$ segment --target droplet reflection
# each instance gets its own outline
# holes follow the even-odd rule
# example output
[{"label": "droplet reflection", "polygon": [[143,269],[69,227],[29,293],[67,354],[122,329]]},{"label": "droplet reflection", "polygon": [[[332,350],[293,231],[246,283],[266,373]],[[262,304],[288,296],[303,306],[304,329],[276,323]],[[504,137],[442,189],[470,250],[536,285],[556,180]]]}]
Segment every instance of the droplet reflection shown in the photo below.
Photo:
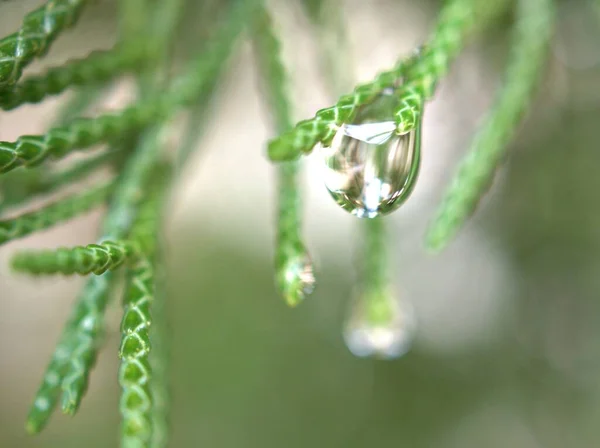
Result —
[{"label": "droplet reflection", "polygon": [[408,197],[414,188],[420,165],[420,126],[405,134],[397,134],[393,115],[397,107],[398,101],[393,89],[388,89],[373,102],[360,110],[353,123],[345,124],[340,126],[330,146],[321,149],[325,164],[325,185],[336,202],[344,209],[359,217],[372,218],[390,213],[399,207]]},{"label": "droplet reflection", "polygon": [[392,294],[382,293],[372,293],[358,300],[353,306],[344,331],[344,339],[349,350],[358,357],[367,357],[371,356],[384,359],[393,359],[402,356],[410,349],[416,328],[416,321],[412,306],[408,303],[398,301]]}]

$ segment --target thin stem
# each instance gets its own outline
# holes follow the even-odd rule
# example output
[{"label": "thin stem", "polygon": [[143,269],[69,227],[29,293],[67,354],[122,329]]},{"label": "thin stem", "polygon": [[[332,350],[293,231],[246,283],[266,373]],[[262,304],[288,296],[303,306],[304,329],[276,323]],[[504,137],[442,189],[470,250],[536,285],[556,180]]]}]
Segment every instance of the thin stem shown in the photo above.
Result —
[{"label": "thin stem", "polygon": [[[278,167],[278,212],[275,262],[279,289],[288,304],[294,307],[311,293],[314,286],[313,268],[301,236],[301,207],[299,185],[299,162],[288,162]],[[279,41],[274,33],[271,19],[266,9],[262,6],[258,12],[253,34],[255,51],[266,92],[277,131],[284,132],[292,127],[291,110],[287,90],[288,76],[281,60],[281,47]]]},{"label": "thin stem", "polygon": [[[4,195],[0,204],[0,210],[10,207],[19,206],[39,195],[48,195],[65,186],[78,181],[106,165],[111,161],[115,159],[119,151],[116,150],[112,151],[104,151],[85,160],[77,162],[66,168],[50,172],[40,172],[36,170],[22,171],[16,171],[8,175],[6,179],[0,179],[0,185],[4,191]],[[8,177],[14,174],[14,177]]]},{"label": "thin stem", "polygon": [[97,308],[108,301],[112,284],[112,279],[108,273],[103,275],[92,277],[86,284],[68,322],[65,326],[55,350],[44,374],[42,382],[37,392],[26,421],[26,428],[29,433],[39,433],[46,425],[60,396],[61,384],[68,379],[72,385],[77,384],[82,391],[88,386],[81,375],[73,375],[67,376],[68,372],[85,370],[86,364],[94,362],[89,355],[95,348],[95,341],[103,329],[103,311]]},{"label": "thin stem", "polygon": [[347,26],[344,19],[342,2],[338,0],[322,0],[317,2],[304,0],[303,4],[311,20],[315,25],[320,51],[320,64],[329,86],[328,90],[338,96],[351,89],[354,77],[350,52],[348,47]]},{"label": "thin stem", "polygon": [[381,217],[367,220],[364,226],[364,236],[362,290],[348,320],[345,335],[346,342],[351,351],[358,356],[374,356],[386,359],[395,358],[403,354],[408,350],[413,336],[414,326],[410,307],[399,302],[391,289],[388,268],[388,252],[389,243]]},{"label": "thin stem", "polygon": [[98,244],[91,244],[84,246],[79,246],[46,250],[27,250],[18,252],[13,256],[11,265],[15,271],[38,275],[47,275],[56,274],[71,275],[75,274],[82,275],[94,274],[101,275],[108,271],[113,271],[125,264],[132,262],[140,257],[141,251],[137,245],[129,241],[105,241]]},{"label": "thin stem", "polygon": [[441,250],[454,236],[473,212],[481,198],[491,185],[495,172],[505,157],[508,144],[525,113],[532,98],[546,58],[554,21],[554,6],[552,0],[519,0],[517,12],[517,22],[515,26],[511,52],[503,86],[499,91],[494,105],[474,139],[467,155],[460,166],[428,231],[426,238],[428,247],[434,250]]},{"label": "thin stem", "polygon": [[[153,5],[147,0],[121,0],[118,2],[119,24],[119,40],[122,42],[128,42],[137,39],[139,35],[143,33],[151,22],[150,15]],[[167,3],[171,0],[167,0],[162,3]]]},{"label": "thin stem", "polygon": [[386,238],[386,227],[383,218],[379,217],[364,220],[363,265],[363,291],[367,297],[375,297],[386,294],[389,288],[388,281],[388,254]]},{"label": "thin stem", "polygon": [[71,98],[64,102],[57,113],[57,118],[53,121],[56,126],[64,125],[72,121],[76,118],[83,115],[105,92],[110,83],[103,86],[84,86],[76,90]]},{"label": "thin stem", "polygon": [[68,197],[31,212],[19,216],[14,218],[0,221],[0,245],[26,236],[32,233],[52,227],[82,214],[103,203],[108,197],[112,189],[112,183],[108,183],[94,188],[86,192]]},{"label": "thin stem", "polygon": [[213,82],[208,82],[205,89],[200,95],[196,103],[191,109],[187,119],[186,128],[177,152],[177,167],[178,171],[182,170],[193,153],[205,132],[208,118],[220,75],[219,77],[218,73]]},{"label": "thin stem", "polygon": [[[182,139],[177,150],[176,163],[176,168],[179,174],[183,170],[190,156],[193,154],[205,131],[214,101],[218,91],[219,83],[226,68],[225,64],[222,64],[219,69],[212,74],[213,78],[207,81],[205,87],[200,91],[198,96],[191,107],[187,118],[186,129],[183,133]],[[218,14],[205,4],[205,10],[203,16],[203,22],[207,22],[203,28],[204,33],[211,29],[209,23],[215,26],[213,18]],[[187,38],[204,41],[207,39],[195,35]]]}]

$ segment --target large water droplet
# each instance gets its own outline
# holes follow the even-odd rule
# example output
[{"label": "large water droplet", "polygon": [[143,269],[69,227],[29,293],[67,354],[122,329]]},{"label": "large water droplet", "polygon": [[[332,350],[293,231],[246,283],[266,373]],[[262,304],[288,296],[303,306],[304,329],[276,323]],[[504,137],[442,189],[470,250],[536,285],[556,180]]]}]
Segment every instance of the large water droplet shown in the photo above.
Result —
[{"label": "large water droplet", "polygon": [[336,202],[344,209],[359,217],[373,218],[379,215],[385,215],[397,209],[408,197],[412,191],[418,174],[420,163],[420,123],[414,130],[402,135],[397,134],[393,115],[397,108],[398,100],[393,89],[387,89],[376,100],[360,109],[353,123],[340,125],[330,146],[322,148],[325,164],[325,185]]},{"label": "large water droplet", "polygon": [[410,348],[416,329],[416,322],[412,306],[408,303],[398,301],[392,294],[373,292],[359,299],[354,305],[352,309],[344,331],[344,338],[347,346],[354,355],[361,357],[372,356],[385,359],[392,359],[404,355]]}]

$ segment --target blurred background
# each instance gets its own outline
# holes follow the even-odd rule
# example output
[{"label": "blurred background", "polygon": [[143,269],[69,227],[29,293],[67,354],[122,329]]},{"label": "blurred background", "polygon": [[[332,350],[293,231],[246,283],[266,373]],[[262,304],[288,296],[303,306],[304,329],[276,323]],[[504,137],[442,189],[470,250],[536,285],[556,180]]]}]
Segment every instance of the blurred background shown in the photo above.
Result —
[{"label": "blurred background", "polygon": [[[600,188],[598,134],[600,115],[600,15],[593,1],[558,1],[558,24],[547,69],[531,111],[510,148],[510,156],[474,218],[445,252],[433,257],[422,248],[425,229],[498,86],[506,58],[511,15],[507,13],[464,51],[425,112],[422,170],[414,195],[401,209],[388,218],[394,283],[399,297],[413,304],[419,324],[412,350],[397,361],[355,358],[344,345],[342,333],[347,307],[356,294],[361,242],[358,220],[337,207],[323,186],[318,154],[306,158],[305,236],[317,265],[318,286],[313,296],[297,309],[289,309],[275,292],[272,269],[274,170],[265,157],[265,144],[272,133],[247,42],[241,46],[220,87],[202,139],[174,192],[167,223],[169,301],[172,331],[173,447],[396,447],[583,448],[600,446]],[[12,274],[6,263],[16,248],[84,244],[95,240],[102,213],[101,209],[61,226],[0,249],[0,447],[117,447],[118,416],[117,355],[120,313],[117,299],[110,308],[105,344],[80,412],[73,419],[57,414],[41,436],[28,437],[23,429],[26,413],[83,279],[31,278]],[[342,74],[352,83],[368,79],[425,40],[441,4],[436,1],[346,0],[339,1],[347,43]],[[322,74],[318,34],[295,1],[273,2],[292,78],[296,119],[306,118],[334,99],[331,83]],[[61,37],[43,63],[36,63],[30,71],[112,45],[117,33],[116,1],[93,1],[75,29]],[[0,140],[13,140],[21,134],[44,132],[67,95],[0,115]],[[30,0],[0,2],[0,35],[13,33],[25,13],[43,2]],[[131,82],[115,87],[98,110],[122,107],[131,96]],[[187,28],[200,27],[193,16],[195,2],[190,1]],[[192,39],[183,51],[194,51],[196,44]]]}]

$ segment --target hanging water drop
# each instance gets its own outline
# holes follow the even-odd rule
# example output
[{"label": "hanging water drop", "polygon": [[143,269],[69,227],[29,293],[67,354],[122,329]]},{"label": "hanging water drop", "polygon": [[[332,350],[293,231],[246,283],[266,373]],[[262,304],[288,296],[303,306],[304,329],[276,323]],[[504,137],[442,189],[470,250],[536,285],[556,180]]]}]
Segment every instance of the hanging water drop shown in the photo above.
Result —
[{"label": "hanging water drop", "polygon": [[398,105],[398,99],[392,88],[385,90],[378,98],[361,109],[353,122],[339,126],[330,146],[322,148],[325,164],[325,185],[336,202],[344,209],[359,217],[372,218],[390,213],[399,207],[408,197],[414,188],[420,165],[420,124],[410,132],[403,134],[397,134],[393,115]]},{"label": "hanging water drop", "polygon": [[410,348],[416,328],[416,322],[413,310],[410,304],[398,301],[392,294],[373,292],[360,298],[352,308],[344,332],[344,337],[347,347],[357,357],[367,357],[371,356],[384,359],[393,359],[404,355]]},{"label": "hanging water drop", "polygon": [[288,305],[293,306],[297,305],[313,292],[315,285],[315,279],[313,265],[309,256],[305,253],[298,253],[298,255],[288,258],[278,273],[278,281],[280,289]]}]

